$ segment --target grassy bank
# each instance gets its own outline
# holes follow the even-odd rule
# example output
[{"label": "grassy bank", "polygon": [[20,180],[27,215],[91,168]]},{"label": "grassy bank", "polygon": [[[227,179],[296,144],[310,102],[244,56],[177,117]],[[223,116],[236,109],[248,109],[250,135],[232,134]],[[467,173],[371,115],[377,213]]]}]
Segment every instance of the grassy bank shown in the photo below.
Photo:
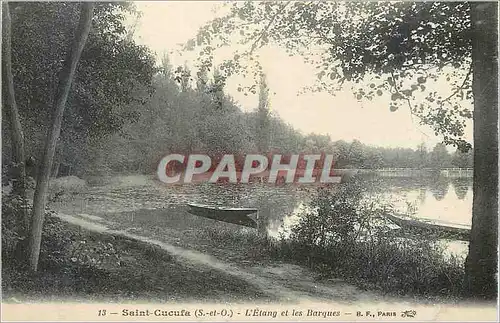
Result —
[{"label": "grassy bank", "polygon": [[3,253],[2,276],[3,299],[7,302],[13,298],[19,300],[63,300],[75,299],[91,301],[129,301],[140,300],[166,302],[183,301],[210,302],[233,301],[250,302],[254,300],[266,300],[268,297],[243,280],[217,271],[189,266],[179,262],[164,250],[149,244],[115,235],[101,234],[87,231],[61,221],[54,217],[48,216],[45,224],[42,250],[38,272],[34,274],[25,270],[13,255]]},{"label": "grassy bank", "polygon": [[[348,231],[339,239],[326,240],[320,245],[314,237],[328,228],[314,221],[326,218],[307,214],[304,221],[293,227],[289,238],[278,240],[260,235],[254,230],[191,215],[178,208],[166,214],[164,210],[144,210],[132,212],[113,213],[103,219],[116,221],[115,229],[131,229],[138,234],[149,236],[180,246],[211,254],[220,259],[240,264],[263,265],[276,261],[306,266],[316,272],[319,279],[341,278],[363,288],[393,294],[401,294],[430,297],[461,298],[461,283],[464,273],[463,258],[446,256],[441,245],[428,237],[415,235],[410,238],[401,238],[400,234],[384,233],[374,233],[370,239],[351,239],[351,232],[354,234],[358,231]],[[330,224],[330,230],[339,230],[334,225]]]},{"label": "grassy bank", "polygon": [[249,262],[253,258],[258,261],[270,260],[295,263],[309,268],[316,272],[319,280],[337,278],[343,279],[361,288],[369,290],[378,290],[391,295],[409,295],[417,297],[433,297],[455,299],[464,298],[461,285],[464,273],[464,259],[455,256],[449,257],[444,256],[442,247],[426,240],[397,240],[389,238],[345,243],[341,248],[337,246],[316,246],[292,239],[280,240],[267,239],[256,234],[252,236],[247,233],[244,237],[239,233],[213,229],[203,233],[230,248],[238,244]]},{"label": "grassy bank", "polygon": [[345,245],[343,250],[327,248],[312,247],[296,241],[284,241],[279,244],[275,254],[278,258],[292,260],[309,267],[325,278],[343,278],[363,288],[380,290],[389,294],[411,295],[428,297],[437,296],[456,298],[461,298],[463,276],[464,274],[463,260],[455,257],[444,258],[441,248],[424,241],[417,241],[411,240],[401,241],[379,240],[371,242],[358,242]]}]

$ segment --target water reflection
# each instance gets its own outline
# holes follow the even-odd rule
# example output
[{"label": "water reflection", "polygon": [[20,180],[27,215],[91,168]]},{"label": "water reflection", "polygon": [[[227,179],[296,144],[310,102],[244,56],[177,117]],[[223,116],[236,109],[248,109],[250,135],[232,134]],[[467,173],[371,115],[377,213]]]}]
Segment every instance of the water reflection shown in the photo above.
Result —
[{"label": "water reflection", "polygon": [[[410,213],[414,216],[422,218],[467,225],[471,225],[472,213],[472,179],[455,179],[451,180],[444,178],[427,179],[427,178],[394,179],[378,178],[367,179],[372,190],[367,195],[373,195],[382,202],[390,202],[400,213]],[[452,254],[460,256],[466,255],[468,243],[461,241],[442,241],[447,254]],[[287,232],[290,226],[298,222],[297,214],[300,214],[300,208],[298,207],[291,216],[287,216],[284,223],[285,227],[271,233],[275,236],[282,232]],[[449,188],[451,184],[453,187],[453,193]]]},{"label": "water reflection", "polygon": [[426,197],[426,191],[425,187],[421,187],[417,190],[419,190],[419,194],[418,199],[420,203],[421,204],[425,203]]},{"label": "water reflection", "polygon": [[431,191],[435,199],[439,201],[443,200],[447,194],[449,189],[449,185],[450,185],[448,180],[443,178],[438,178],[433,184],[430,188]]},{"label": "water reflection", "polygon": [[[189,186],[162,188],[163,201],[172,204],[183,204],[187,202],[191,202],[239,207],[254,207],[259,209],[259,215],[260,219],[271,235],[276,236],[298,222],[299,206],[306,204],[314,194],[314,188],[308,191],[299,186],[290,185],[276,186],[261,184],[244,185],[240,184],[223,184],[219,185],[206,183]],[[383,201],[392,203],[397,210],[404,214],[411,209],[417,217],[432,219],[470,225],[472,216],[472,179],[420,178],[366,178],[366,182],[371,187],[370,194]]]},{"label": "water reflection", "polygon": [[[406,213],[409,204],[415,207],[415,215],[418,217],[470,225],[472,216],[472,179],[454,179],[450,180],[445,178],[423,179],[416,179],[383,179],[379,191],[382,192],[385,200],[391,202],[401,213]],[[451,184],[453,187],[453,193],[449,188]]]},{"label": "water reflection", "polygon": [[465,179],[452,179],[451,183],[454,189],[456,195],[459,200],[464,200],[466,197],[469,190],[469,181]]},{"label": "water reflection", "polygon": [[[367,178],[365,182],[371,187],[369,194],[378,198],[382,201],[392,203],[399,212],[407,213],[410,209],[415,216],[425,218],[470,225],[472,216],[472,179],[457,179],[449,180],[445,178]],[[207,184],[193,187],[189,197],[192,202],[240,207],[254,207],[259,209],[259,218],[271,234],[276,235],[282,226],[288,226],[298,221],[290,219],[296,218],[298,207],[309,200],[313,195],[315,190],[305,191],[298,187],[291,185],[275,186],[260,184],[245,185],[237,184],[223,184],[219,185]],[[450,190],[450,185],[454,187]]]},{"label": "water reflection", "polygon": [[[313,187],[309,189],[299,185],[287,185],[277,186],[258,183],[252,184],[212,184],[208,183],[188,185],[153,185],[146,181],[140,188],[135,185],[118,185],[111,188],[95,187],[89,199],[94,202],[86,206],[85,213],[94,214],[101,212],[121,212],[132,210],[148,208],[153,209],[175,209],[179,207],[185,208],[186,203],[197,203],[237,207],[254,207],[258,209],[260,220],[271,236],[279,237],[280,233],[285,233],[299,221],[315,191]],[[411,209],[417,217],[432,219],[462,224],[470,225],[472,217],[472,179],[416,178],[391,178],[369,177],[364,180],[370,188],[369,195],[383,202],[391,202],[402,214]]]}]

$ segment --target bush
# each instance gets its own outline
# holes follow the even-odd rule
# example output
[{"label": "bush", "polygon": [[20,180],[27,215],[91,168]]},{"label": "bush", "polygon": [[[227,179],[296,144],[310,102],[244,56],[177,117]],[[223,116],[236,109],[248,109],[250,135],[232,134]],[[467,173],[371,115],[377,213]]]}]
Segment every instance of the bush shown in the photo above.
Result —
[{"label": "bush", "polygon": [[59,219],[49,214],[44,221],[44,225],[39,265],[41,268],[67,271],[76,268],[85,268],[97,270],[104,270],[110,265],[120,264],[121,260],[121,254],[115,247],[112,237],[108,242],[99,237],[87,234],[81,234],[80,229],[74,228],[68,230],[68,225],[66,225]]},{"label": "bush", "polygon": [[[29,224],[25,223],[23,210],[26,209],[26,214],[30,217],[32,210],[32,205],[23,200],[19,195],[11,194],[4,194],[2,198],[2,258],[4,264],[23,267],[25,263],[28,244],[27,227]],[[73,242],[74,237],[71,233],[64,230],[58,219],[54,217],[52,211],[46,211],[45,216],[40,255],[41,262],[46,257],[58,258],[60,254],[64,254]]]},{"label": "bush", "polygon": [[290,239],[310,248],[347,250],[346,248],[352,245],[354,241],[380,234],[386,233],[387,227],[383,225],[384,219],[380,216],[391,206],[366,199],[367,184],[358,177],[353,177],[351,181],[334,188],[328,187],[320,188],[317,194],[312,200],[309,206],[303,210],[298,224],[291,229]]},{"label": "bush", "polygon": [[208,227],[200,231],[199,236],[200,238],[205,239],[215,247],[219,248],[238,249],[244,250],[247,257],[255,260],[269,257],[273,252],[276,242],[271,238],[263,234],[261,234],[253,230],[240,229],[236,229],[229,227],[222,227]]},{"label": "bush", "polygon": [[29,214],[31,210],[30,206],[26,204],[24,200],[18,195],[8,193],[6,194],[2,194],[2,255],[3,263],[12,259],[18,259],[22,254],[22,252],[18,252],[22,242],[26,241],[26,226],[24,220],[24,209]]},{"label": "bush", "polygon": [[[94,240],[88,236],[82,236],[79,229],[75,228],[68,230],[68,226],[55,216],[53,211],[46,211],[44,221],[42,238],[40,250],[39,267],[44,269],[59,268],[68,268],[68,264],[72,264],[85,267],[103,268],[110,262],[120,262],[120,256],[111,242],[103,242],[99,240]],[[2,265],[23,270],[25,262],[27,243],[26,230],[23,218],[23,208],[28,207],[27,213],[31,214],[31,205],[25,205],[21,197],[11,194],[5,194],[2,199]]]}]

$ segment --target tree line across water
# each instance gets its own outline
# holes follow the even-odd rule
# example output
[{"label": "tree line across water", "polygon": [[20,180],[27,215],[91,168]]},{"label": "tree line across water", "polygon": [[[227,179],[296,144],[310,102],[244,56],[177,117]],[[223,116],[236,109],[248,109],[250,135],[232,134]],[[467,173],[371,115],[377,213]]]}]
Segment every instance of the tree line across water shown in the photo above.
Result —
[{"label": "tree line across water", "polygon": [[[318,134],[304,134],[269,111],[269,89],[263,76],[260,80],[260,89],[252,92],[259,95],[258,105],[253,112],[243,112],[236,102],[224,92],[226,78],[221,70],[203,65],[194,73],[184,66],[173,68],[166,55],[159,68],[151,51],[133,42],[133,31],[127,30],[123,24],[124,15],[136,13],[132,5],[120,3],[99,3],[96,7],[88,43],[84,49],[77,70],[75,81],[70,91],[59,140],[57,144],[52,176],[76,175],[81,176],[109,173],[154,173],[160,158],[171,153],[243,154],[271,151],[287,154],[310,153],[335,154],[335,168],[423,168],[472,167],[472,151],[449,153],[444,144],[428,147],[423,143],[414,149],[373,147],[356,140],[349,142]],[[44,146],[39,144],[44,140],[50,120],[53,97],[48,89],[55,87],[61,62],[65,55],[75,19],[61,19],[76,16],[78,5],[56,6],[44,3],[15,4],[12,10],[12,63],[20,117],[24,130],[25,156],[31,156],[33,173]],[[11,128],[10,120],[6,115],[3,119],[2,135],[4,175],[12,159]],[[38,23],[29,25],[27,16],[32,17]]]},{"label": "tree line across water", "polygon": [[[155,76],[153,83],[155,90],[150,102],[143,109],[140,117],[132,123],[126,125],[121,133],[113,135],[102,142],[105,147],[93,147],[92,156],[101,159],[98,165],[105,165],[111,172],[150,172],[155,170],[156,164],[164,155],[172,153],[205,153],[218,156],[223,153],[244,154],[265,151],[273,151],[285,154],[314,153],[334,154],[336,168],[385,168],[389,167],[416,168],[433,168],[437,169],[453,167],[468,168],[472,167],[472,152],[463,153],[458,150],[450,154],[444,144],[438,144],[430,150],[423,143],[414,149],[374,147],[364,144],[357,140],[350,142],[342,140],[335,140],[328,135],[304,134],[280,118],[268,112],[266,123],[262,122],[261,102],[253,112],[243,112],[231,98],[225,95],[215,98],[212,90],[218,80],[211,80],[207,87],[199,79],[196,86],[190,87],[189,82],[181,80],[181,86],[172,76],[172,70],[166,65],[162,73]],[[260,139],[266,136],[265,143]],[[264,94],[260,92],[261,99]],[[184,73],[184,77],[190,74]]]},{"label": "tree line across water", "polygon": [[[472,151],[464,153],[458,150],[450,154],[445,145],[440,143],[430,149],[423,143],[414,148],[397,148],[375,147],[356,141],[335,140],[328,135],[304,134],[262,107],[263,97],[268,90],[264,80],[261,87],[259,105],[253,112],[244,112],[231,97],[223,93],[224,87],[218,84],[217,73],[210,81],[207,76],[199,73],[194,82],[187,68],[173,69],[166,57],[161,68],[152,77],[151,94],[145,96],[144,102],[127,105],[122,109],[133,117],[124,121],[120,128],[112,129],[112,125],[103,124],[105,132],[94,134],[90,133],[94,129],[70,124],[64,128],[59,142],[52,176],[74,175],[81,176],[101,174],[136,173],[154,173],[160,158],[171,153],[203,153],[218,155],[225,153],[244,154],[259,152],[262,148],[284,154],[319,153],[335,155],[335,168],[429,168],[437,169],[454,167],[463,168],[472,168]],[[44,129],[40,130],[25,137],[28,149],[27,155],[39,156],[37,142]],[[88,119],[93,111],[74,104],[69,110],[73,119]],[[4,136],[3,165],[9,165],[9,136]],[[39,119],[28,119],[22,120],[28,124]]]}]

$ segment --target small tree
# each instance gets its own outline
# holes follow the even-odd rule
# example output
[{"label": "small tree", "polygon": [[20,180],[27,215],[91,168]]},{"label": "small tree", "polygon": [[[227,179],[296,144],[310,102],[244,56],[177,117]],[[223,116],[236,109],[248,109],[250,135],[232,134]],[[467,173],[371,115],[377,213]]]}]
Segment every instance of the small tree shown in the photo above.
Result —
[{"label": "small tree", "polygon": [[451,157],[447,150],[445,145],[441,143],[438,143],[433,149],[431,153],[430,154],[430,160],[431,166],[435,169],[440,169],[445,168],[450,166],[451,162]]},{"label": "small tree", "polygon": [[269,148],[270,138],[270,121],[269,98],[269,89],[267,85],[266,79],[264,73],[260,79],[260,84],[259,97],[257,111],[257,147],[260,153],[267,153]]}]

